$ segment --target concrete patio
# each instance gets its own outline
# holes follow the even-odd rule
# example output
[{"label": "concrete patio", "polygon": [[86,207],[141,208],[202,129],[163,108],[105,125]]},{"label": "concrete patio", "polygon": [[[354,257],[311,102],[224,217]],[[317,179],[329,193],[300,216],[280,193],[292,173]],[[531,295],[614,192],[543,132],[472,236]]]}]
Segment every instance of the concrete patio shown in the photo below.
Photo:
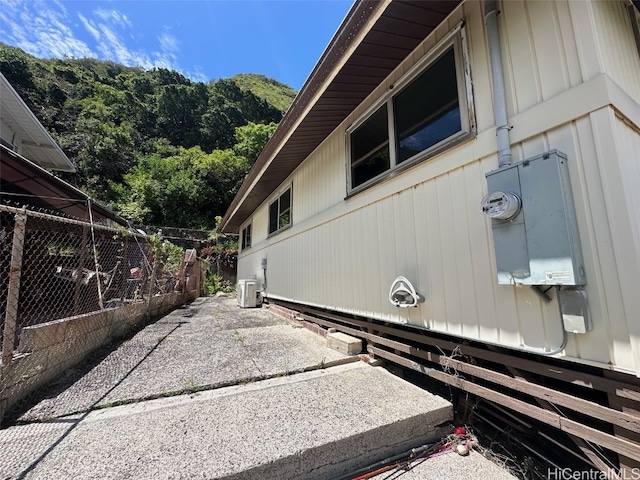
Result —
[{"label": "concrete patio", "polygon": [[[223,478],[228,479],[327,479],[348,478],[348,474],[382,459],[441,439],[451,433],[452,404],[352,355],[346,355],[327,345],[326,339],[265,309],[239,309],[233,297],[201,298],[150,325],[81,368],[66,373],[39,401],[21,414],[16,425],[0,430],[0,479],[112,478],[159,479]],[[514,478],[505,470],[476,453],[463,457],[451,452],[426,461],[410,471],[399,473],[409,479]]]}]

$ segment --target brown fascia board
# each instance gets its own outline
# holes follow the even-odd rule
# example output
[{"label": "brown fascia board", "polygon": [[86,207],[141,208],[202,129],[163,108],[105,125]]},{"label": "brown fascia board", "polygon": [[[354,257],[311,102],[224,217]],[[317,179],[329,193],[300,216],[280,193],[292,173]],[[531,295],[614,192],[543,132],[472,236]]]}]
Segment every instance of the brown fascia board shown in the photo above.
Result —
[{"label": "brown fascia board", "polygon": [[302,88],[285,114],[278,127],[258,158],[238,191],[220,224],[218,230],[223,233],[237,233],[240,225],[245,219],[238,220],[236,212],[240,202],[283,140],[288,134],[293,125],[299,120],[307,107],[345,52],[352,45],[360,31],[383,2],[378,0],[357,0],[350,10],[318,62],[305,82]]},{"label": "brown fascia board", "polygon": [[[376,56],[372,57],[368,66],[375,68],[376,73],[385,68],[388,74],[402,61],[411,50],[411,44],[404,48],[397,48],[397,53],[392,60],[378,55],[386,48],[381,45],[363,45],[367,38],[359,45],[355,45],[372,18],[384,9],[376,23],[364,34],[380,38],[379,32],[373,32],[378,25],[389,25],[389,19],[398,14],[404,21],[411,21],[406,12],[427,7],[439,24],[462,0],[421,1],[387,0],[356,0],[347,15],[276,130],[256,161],[224,216],[218,228],[221,233],[238,233],[239,227],[305,159],[321,142],[326,135],[330,134],[369,93],[375,89],[379,82],[349,83],[349,90],[354,89],[352,96],[341,106],[349,108],[335,108],[332,116],[322,119],[324,127],[317,130],[321,133],[315,141],[305,141],[304,135],[297,135],[297,130],[304,132],[304,125],[313,125],[319,118],[318,111],[332,112],[330,108],[326,110],[322,107],[325,93],[330,98],[334,84],[338,85],[348,77],[354,77],[349,59],[343,63],[344,56],[350,51],[351,58],[367,59],[367,48],[375,47]],[[327,80],[333,74],[334,78],[329,85],[325,85]],[[423,39],[415,37],[415,47]],[[336,71],[339,64],[343,64],[340,71]],[[390,11],[389,18],[383,18]],[[379,65],[374,62],[379,59]]]}]

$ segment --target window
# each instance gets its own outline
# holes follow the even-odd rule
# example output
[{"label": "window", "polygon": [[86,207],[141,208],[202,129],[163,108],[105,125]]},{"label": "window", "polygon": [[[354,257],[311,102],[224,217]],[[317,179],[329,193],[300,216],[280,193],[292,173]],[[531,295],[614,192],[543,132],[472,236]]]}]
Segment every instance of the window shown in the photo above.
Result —
[{"label": "window", "polygon": [[241,248],[243,250],[244,250],[251,247],[251,237],[252,225],[251,223],[246,226],[246,227],[242,229]]},{"label": "window", "polygon": [[352,186],[357,186],[373,178],[390,169],[390,163],[388,133],[388,117],[386,105],[383,105],[360,127],[351,135],[351,152]]},{"label": "window", "polygon": [[284,192],[269,205],[269,228],[268,233],[271,234],[288,227],[291,223],[291,185]]},{"label": "window", "polygon": [[469,68],[464,68],[463,27],[459,27],[453,31],[372,108],[347,131],[349,160],[348,171],[350,193],[363,189],[381,179],[388,177],[391,172],[424,160],[470,136],[473,120],[468,113],[467,104],[471,89],[470,85]]},{"label": "window", "polygon": [[430,148],[443,140],[461,131],[460,108],[457,89],[455,60],[453,48],[451,48],[429,68],[395,97],[393,98],[397,149],[397,162],[401,163]]}]

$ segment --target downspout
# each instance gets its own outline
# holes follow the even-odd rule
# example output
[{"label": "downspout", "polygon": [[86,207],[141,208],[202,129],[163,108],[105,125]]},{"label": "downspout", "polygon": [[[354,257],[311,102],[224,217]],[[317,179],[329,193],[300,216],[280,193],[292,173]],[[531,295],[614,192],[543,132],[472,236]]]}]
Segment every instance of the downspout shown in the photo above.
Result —
[{"label": "downspout", "polygon": [[511,128],[507,122],[506,100],[500,42],[497,18],[499,12],[498,7],[497,0],[485,0],[485,20],[487,31],[487,36],[493,82],[494,111],[498,149],[499,168],[505,167],[511,164],[511,150],[509,138],[509,131]]}]

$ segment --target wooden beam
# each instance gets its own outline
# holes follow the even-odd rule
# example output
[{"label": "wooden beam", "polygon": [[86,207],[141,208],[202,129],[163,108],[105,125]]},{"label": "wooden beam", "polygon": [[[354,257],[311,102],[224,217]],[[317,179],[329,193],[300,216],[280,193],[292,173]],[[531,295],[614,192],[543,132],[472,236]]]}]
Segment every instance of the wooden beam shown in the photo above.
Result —
[{"label": "wooden beam", "polygon": [[[604,472],[608,472],[613,467],[607,460],[602,458],[597,451],[592,448],[591,444],[585,441],[581,438],[574,435],[568,434],[569,437],[593,466]],[[507,368],[512,375],[525,381],[529,381],[527,377],[528,372],[522,372],[508,365]],[[537,397],[536,401],[541,407],[549,411],[555,411],[554,405],[548,401]]]},{"label": "wooden beam", "polygon": [[7,295],[5,316],[3,328],[3,338],[1,352],[1,364],[6,365],[12,361],[16,337],[18,306],[23,262],[24,246],[26,231],[27,214],[26,207],[15,213],[14,220],[14,225],[8,290]]},{"label": "wooden beam", "polygon": [[[640,417],[632,415],[540,385],[534,384],[523,379],[515,378],[481,367],[419,349],[397,341],[347,327],[337,327],[346,333],[364,338],[371,342],[388,347],[437,364],[447,368],[451,368],[532,396],[608,422],[634,432],[640,433]],[[303,314],[303,318],[309,321],[313,321],[313,317]],[[337,326],[330,322],[320,321],[332,327]]]},{"label": "wooden beam", "polygon": [[[640,416],[640,403],[632,401],[626,398],[621,398],[610,393],[608,396],[610,406],[617,410],[638,416]],[[633,472],[640,472],[640,462],[636,460],[633,460],[623,455],[619,455],[619,459],[620,467],[624,475],[627,476],[623,478],[632,478]],[[640,434],[630,432],[623,430],[617,426],[614,426],[614,434],[630,440],[640,442]],[[613,372],[605,372],[605,376],[607,376],[614,379],[620,375]]]},{"label": "wooden beam", "polygon": [[640,460],[640,444],[602,432],[594,428],[579,423],[525,402],[508,396],[504,394],[453,375],[435,369],[374,346],[368,347],[370,353],[386,359],[468,392],[490,400],[570,434],[577,436],[635,460]]},{"label": "wooden beam", "polygon": [[[640,385],[634,384],[577,371],[567,367],[546,364],[541,362],[518,357],[504,353],[490,351],[485,349],[431,336],[427,332],[417,331],[411,332],[369,321],[354,319],[300,305],[291,304],[290,308],[311,314],[310,321],[317,321],[317,315],[340,322],[367,329],[372,327],[381,332],[428,346],[451,351],[456,350],[463,355],[474,357],[501,365],[511,365],[519,369],[551,378],[582,387],[611,393],[620,397],[640,402]],[[331,324],[332,327],[341,329],[342,325]]]}]

